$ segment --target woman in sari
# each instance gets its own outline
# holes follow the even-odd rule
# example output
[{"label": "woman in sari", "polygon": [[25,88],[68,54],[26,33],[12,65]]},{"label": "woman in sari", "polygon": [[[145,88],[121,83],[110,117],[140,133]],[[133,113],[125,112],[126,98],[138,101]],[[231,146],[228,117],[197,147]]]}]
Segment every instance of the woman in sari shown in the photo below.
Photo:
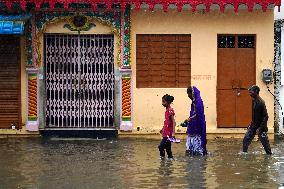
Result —
[{"label": "woman in sari", "polygon": [[200,95],[200,91],[194,86],[192,87],[188,87],[187,92],[188,96],[191,100],[192,102],[191,106],[190,115],[188,119],[186,120],[187,124],[187,131],[188,137],[187,135],[186,150],[187,152],[193,155],[205,155],[207,154],[206,143],[207,143],[206,136],[206,124],[204,112],[204,107],[203,102]]}]

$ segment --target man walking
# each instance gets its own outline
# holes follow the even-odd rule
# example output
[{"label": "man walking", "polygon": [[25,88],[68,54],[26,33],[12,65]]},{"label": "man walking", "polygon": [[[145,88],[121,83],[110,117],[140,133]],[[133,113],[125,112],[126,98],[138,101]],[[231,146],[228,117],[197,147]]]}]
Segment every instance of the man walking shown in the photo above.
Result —
[{"label": "man walking", "polygon": [[266,153],[267,154],[271,155],[272,154],[267,134],[268,129],[267,126],[268,116],[266,106],[264,100],[259,96],[260,88],[255,85],[249,88],[250,97],[251,96],[252,98],[252,121],[248,127],[248,129],[244,137],[243,142],[243,152],[247,152],[248,148],[254,137],[257,134],[263,146]]}]

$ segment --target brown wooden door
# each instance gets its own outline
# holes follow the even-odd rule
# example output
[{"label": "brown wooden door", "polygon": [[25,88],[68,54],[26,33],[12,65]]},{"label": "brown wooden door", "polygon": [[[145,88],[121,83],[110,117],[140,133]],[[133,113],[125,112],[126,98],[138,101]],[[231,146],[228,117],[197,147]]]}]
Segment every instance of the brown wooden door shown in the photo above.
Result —
[{"label": "brown wooden door", "polygon": [[12,123],[16,124],[16,127],[19,128],[21,127],[20,110],[20,41],[19,37],[7,36],[0,36],[0,128],[2,129],[7,128],[11,128]]},{"label": "brown wooden door", "polygon": [[255,37],[251,35],[247,36],[239,35],[228,35],[222,38],[221,40],[219,35],[218,38],[218,46],[217,59],[218,63],[217,74],[217,121],[218,127],[227,127],[231,128],[238,127],[247,127],[251,120],[251,99],[247,90],[250,86],[255,84]]}]

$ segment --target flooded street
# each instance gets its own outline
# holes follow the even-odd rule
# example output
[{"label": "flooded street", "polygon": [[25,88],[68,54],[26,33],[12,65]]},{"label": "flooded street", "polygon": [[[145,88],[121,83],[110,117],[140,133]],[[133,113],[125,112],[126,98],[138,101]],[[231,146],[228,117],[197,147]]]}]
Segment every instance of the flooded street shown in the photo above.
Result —
[{"label": "flooded street", "polygon": [[87,188],[111,189],[116,188],[228,188],[278,188],[284,184],[284,142],[271,141],[272,150],[274,154],[270,156],[265,155],[264,151],[261,146],[260,142],[253,142],[249,149],[249,154],[243,155],[239,153],[241,149],[241,140],[209,140],[208,145],[209,156],[203,157],[191,157],[185,155],[185,141],[179,144],[173,144],[173,152],[176,160],[160,160],[157,147],[160,140],[137,139],[99,140],[85,139],[81,140],[75,139],[59,139],[55,138],[51,139],[35,138],[31,139],[21,138],[0,139],[0,188],[6,189],[15,188],[37,188],[41,189],[50,188],[66,188],[70,189]]}]

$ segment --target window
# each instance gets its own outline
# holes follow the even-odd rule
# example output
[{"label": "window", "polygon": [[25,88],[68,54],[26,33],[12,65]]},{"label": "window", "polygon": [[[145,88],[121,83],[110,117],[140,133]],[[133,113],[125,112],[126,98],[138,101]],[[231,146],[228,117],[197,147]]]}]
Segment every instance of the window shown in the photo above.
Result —
[{"label": "window", "polygon": [[[255,35],[218,35],[218,48],[252,48],[250,49],[255,48]],[[236,44],[238,45],[235,45]]]},{"label": "window", "polygon": [[255,39],[254,36],[238,36],[238,48],[254,48]]},{"label": "window", "polygon": [[218,48],[235,48],[235,36],[229,35],[222,35],[218,36]]},{"label": "window", "polygon": [[191,61],[191,39],[190,35],[175,35],[169,34],[165,35],[153,34],[137,35],[136,38],[137,43],[136,50],[136,84],[137,88],[184,88],[190,85]]}]

